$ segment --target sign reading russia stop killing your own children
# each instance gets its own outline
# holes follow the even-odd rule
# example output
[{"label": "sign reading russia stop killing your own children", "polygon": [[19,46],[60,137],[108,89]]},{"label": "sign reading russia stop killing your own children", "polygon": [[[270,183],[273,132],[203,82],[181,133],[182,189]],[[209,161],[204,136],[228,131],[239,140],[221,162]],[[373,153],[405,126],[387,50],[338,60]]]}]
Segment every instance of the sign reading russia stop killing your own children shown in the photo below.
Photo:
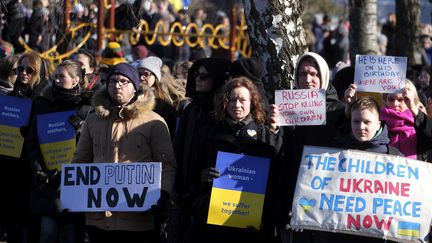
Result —
[{"label": "sign reading russia stop killing your own children", "polygon": [[382,56],[366,55],[356,55],[355,71],[354,78],[354,83],[357,87],[358,91],[385,93],[392,93],[399,92],[405,86],[405,82],[407,66],[407,57]]},{"label": "sign reading russia stop killing your own children", "polygon": [[347,233],[387,239],[403,242],[423,240],[429,233],[432,214],[432,164],[391,155],[371,153],[362,151],[305,146],[299,171],[296,190],[293,202],[291,224],[294,228],[300,228]]},{"label": "sign reading russia stop killing your own children", "polygon": [[323,89],[299,89],[295,90],[275,90],[275,104],[278,108],[279,114],[277,125],[282,126],[291,126],[322,125],[326,125],[326,91]]},{"label": "sign reading russia stop killing your own children", "polygon": [[161,162],[148,162],[140,163],[98,163],[76,164],[63,164],[61,178],[61,191],[60,195],[61,203],[61,207],[72,212],[90,212],[113,211],[122,211],[126,212],[133,211],[144,211],[155,205],[160,197],[161,181]]}]

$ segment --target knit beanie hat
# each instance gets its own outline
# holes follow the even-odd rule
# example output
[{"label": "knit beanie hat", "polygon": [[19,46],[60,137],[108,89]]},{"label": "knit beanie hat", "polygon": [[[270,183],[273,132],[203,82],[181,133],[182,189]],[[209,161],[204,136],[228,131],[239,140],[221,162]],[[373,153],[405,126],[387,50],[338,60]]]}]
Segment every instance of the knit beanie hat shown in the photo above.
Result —
[{"label": "knit beanie hat", "polygon": [[135,67],[136,69],[140,68],[144,68],[148,70],[154,74],[158,81],[160,81],[161,77],[161,73],[162,61],[160,58],[153,56],[152,56],[139,60],[140,61],[136,62]]},{"label": "knit beanie hat", "polygon": [[262,82],[262,78],[264,70],[264,66],[262,64],[258,59],[254,58],[240,58],[232,63],[229,70],[230,76],[234,78],[241,76],[244,76],[250,79],[254,82]]},{"label": "knit beanie hat", "polygon": [[107,77],[108,81],[110,77],[115,74],[121,75],[127,77],[133,84],[136,91],[140,90],[140,80],[139,75],[136,69],[131,65],[127,63],[120,63],[110,68]]},{"label": "knit beanie hat", "polygon": [[111,66],[115,65],[119,63],[126,62],[126,60],[124,59],[122,50],[120,44],[116,42],[109,42],[107,46],[103,51],[102,54],[102,58],[101,63],[104,64]]}]

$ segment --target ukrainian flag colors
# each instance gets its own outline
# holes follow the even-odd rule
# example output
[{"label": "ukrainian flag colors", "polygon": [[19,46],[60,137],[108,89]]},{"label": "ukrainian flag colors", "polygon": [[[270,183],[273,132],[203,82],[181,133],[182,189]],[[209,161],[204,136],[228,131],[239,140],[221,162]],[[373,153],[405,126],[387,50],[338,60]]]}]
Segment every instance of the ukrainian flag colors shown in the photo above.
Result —
[{"label": "ukrainian flag colors", "polygon": [[398,229],[397,234],[399,235],[415,237],[419,237],[420,235],[420,224],[411,222],[400,221],[398,224]]},{"label": "ukrainian flag colors", "polygon": [[268,172],[270,159],[223,152],[218,152],[216,167],[220,172],[221,176],[214,180],[210,201],[207,223],[210,224],[244,228],[252,226],[259,230],[260,227]]},{"label": "ukrainian flag colors", "polygon": [[60,172],[62,164],[66,164],[71,162],[76,148],[75,128],[69,123],[68,118],[76,113],[73,111],[66,111],[64,112],[51,113],[37,116],[37,124],[39,144],[46,168],[50,170],[56,169]]},{"label": "ukrainian flag colors", "polygon": [[9,96],[0,96],[0,154],[4,155],[18,158],[20,157],[24,141],[24,139],[20,132],[20,128],[24,126],[28,126],[28,122],[31,110],[31,100],[18,98]]}]

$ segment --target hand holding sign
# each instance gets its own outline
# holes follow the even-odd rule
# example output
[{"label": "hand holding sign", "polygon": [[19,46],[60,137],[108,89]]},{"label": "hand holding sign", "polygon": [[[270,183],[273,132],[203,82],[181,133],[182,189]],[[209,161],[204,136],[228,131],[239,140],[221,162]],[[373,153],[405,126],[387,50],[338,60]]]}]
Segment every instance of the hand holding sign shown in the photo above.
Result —
[{"label": "hand holding sign", "polygon": [[410,85],[406,85],[404,89],[403,90],[402,94],[404,98],[404,102],[414,115],[415,116],[418,114],[419,110],[418,106],[415,103],[414,99],[415,95],[414,90],[411,89],[414,88]]},{"label": "hand holding sign", "polygon": [[350,84],[350,85],[346,91],[345,92],[344,98],[345,102],[349,104],[355,101],[356,97],[356,93],[357,87],[355,84]]}]

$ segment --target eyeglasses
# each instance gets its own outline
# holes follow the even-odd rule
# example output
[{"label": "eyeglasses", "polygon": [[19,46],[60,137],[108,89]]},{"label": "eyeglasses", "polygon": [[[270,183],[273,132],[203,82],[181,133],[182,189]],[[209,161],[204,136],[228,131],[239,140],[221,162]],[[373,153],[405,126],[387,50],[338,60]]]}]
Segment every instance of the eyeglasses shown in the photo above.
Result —
[{"label": "eyeglasses", "polygon": [[131,84],[131,81],[127,79],[109,79],[108,82],[108,86],[113,87],[115,87],[117,83],[122,87],[127,86],[130,82]]},{"label": "eyeglasses", "polygon": [[18,72],[22,73],[23,72],[25,71],[27,74],[32,75],[35,71],[33,68],[29,67],[24,68],[23,66],[19,66],[18,68]]},{"label": "eyeglasses", "polygon": [[141,77],[145,77],[146,78],[151,76],[152,74],[152,72],[145,70],[143,71],[139,71],[140,78]]}]

